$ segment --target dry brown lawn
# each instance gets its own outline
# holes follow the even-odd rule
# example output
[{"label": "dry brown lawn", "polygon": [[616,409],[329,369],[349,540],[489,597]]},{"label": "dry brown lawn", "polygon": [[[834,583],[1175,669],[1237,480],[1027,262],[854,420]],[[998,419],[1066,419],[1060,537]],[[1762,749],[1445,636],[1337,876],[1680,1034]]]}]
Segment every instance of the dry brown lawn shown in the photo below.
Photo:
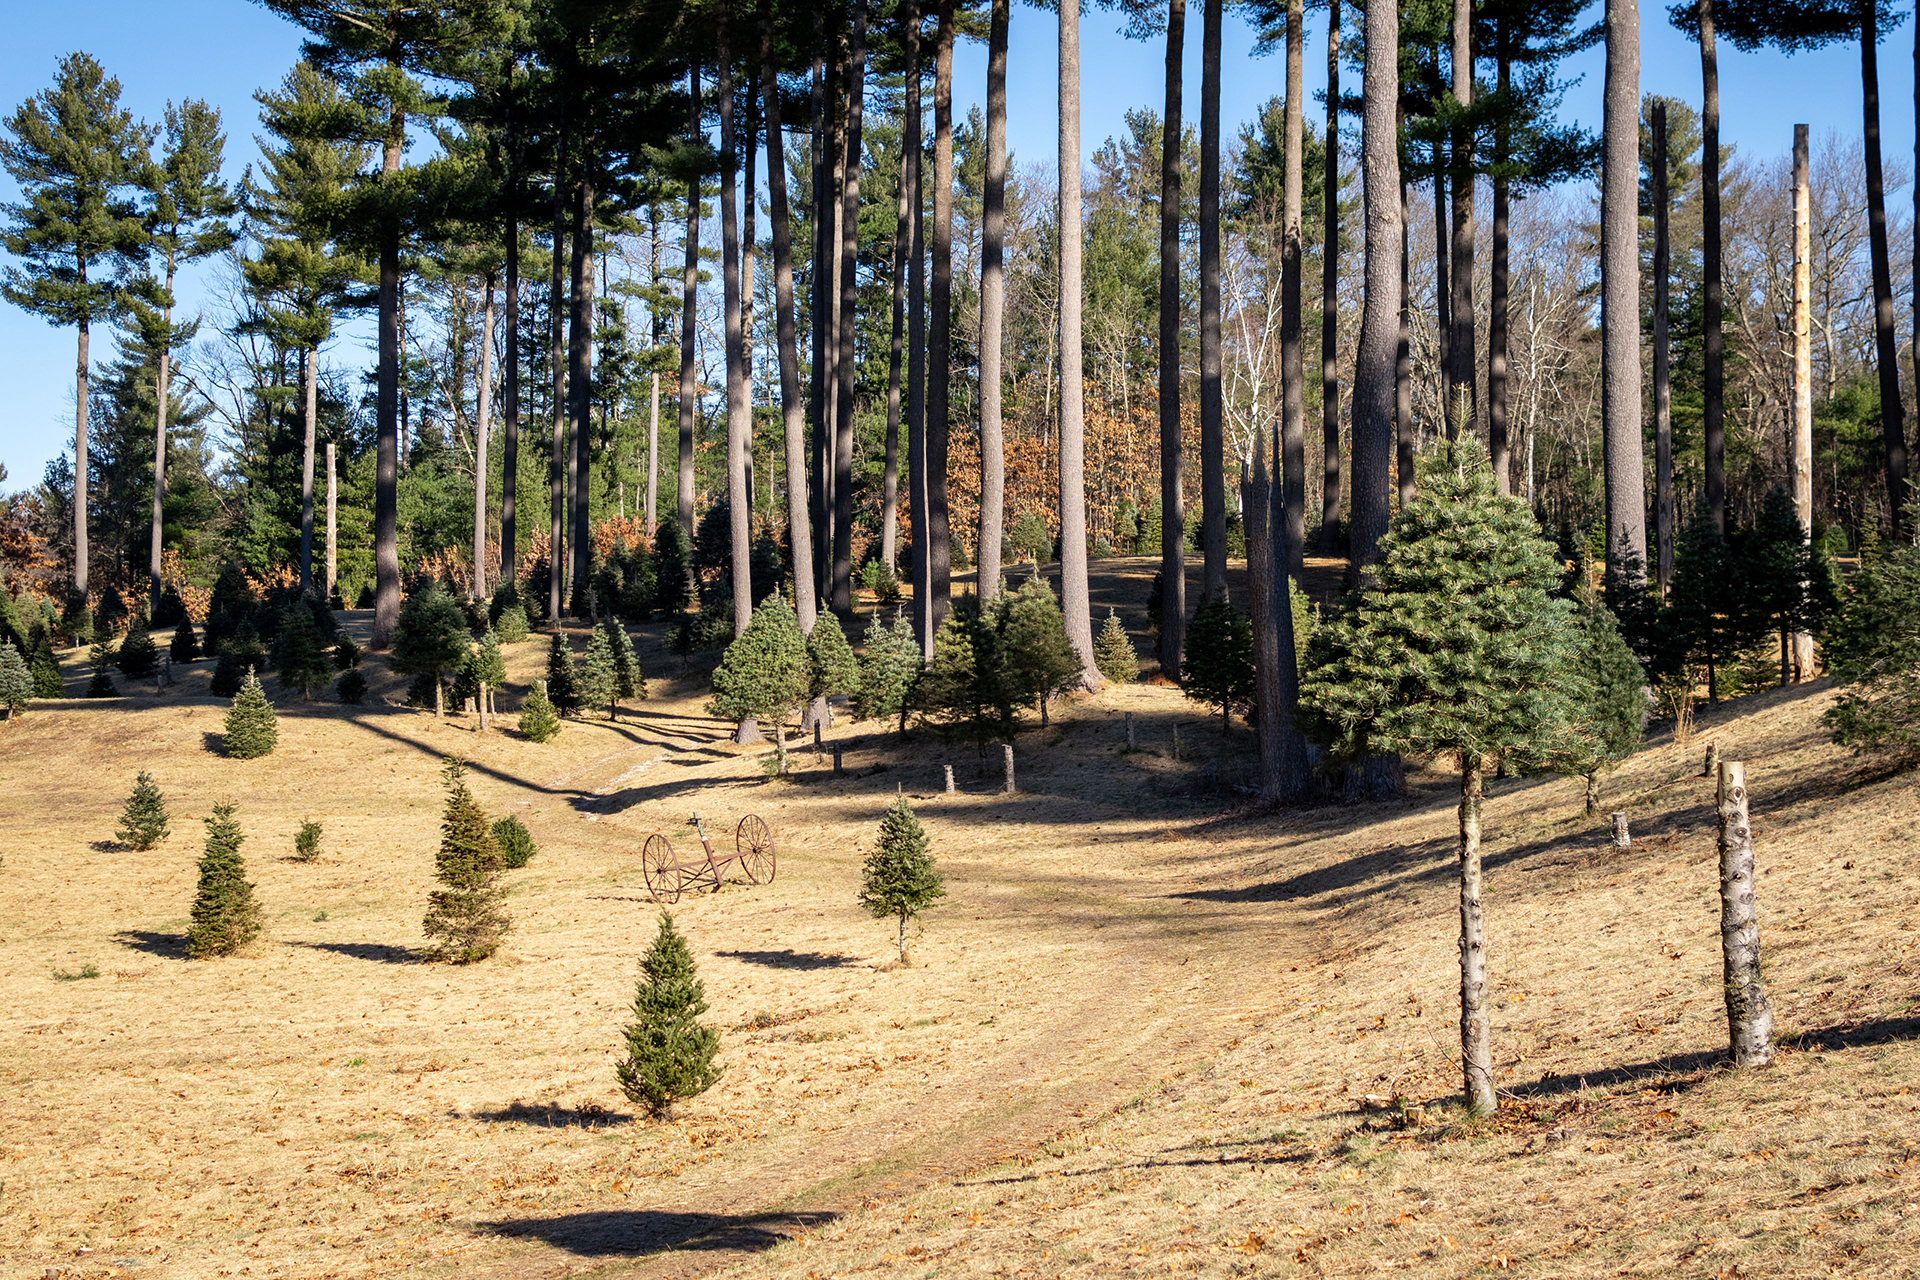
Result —
[{"label": "dry brown lawn", "polygon": [[[573,722],[548,746],[395,707],[282,702],[280,749],[253,763],[217,755],[220,706],[190,676],[166,695],[46,705],[0,730],[0,1276],[964,1275],[1471,1275],[1879,1276],[1920,1273],[1920,1117],[1912,774],[1887,775],[1835,751],[1818,730],[1826,689],[1809,685],[1724,707],[1685,750],[1660,739],[1605,783],[1606,805],[1632,814],[1636,847],[1616,855],[1568,781],[1497,781],[1486,824],[1500,1114],[1472,1125],[1454,1111],[1457,980],[1449,783],[1432,773],[1405,803],[1262,814],[1233,789],[1251,749],[1164,688],[1136,686],[1083,699],[1018,741],[1021,794],[1007,797],[967,749],[840,724],[848,777],[804,753],[796,781],[771,783],[701,710],[704,671],[682,673],[651,636],[642,648],[655,696],[619,723]],[[688,847],[693,809],[727,832],[748,811],[771,822],[781,855],[777,881],[683,899],[673,910],[700,963],[727,1074],[664,1124],[636,1118],[612,1078],[637,962],[657,918],[638,872],[638,843],[653,829]],[[542,851],[508,880],[514,929],[501,955],[468,968],[417,960],[439,814],[439,758],[465,755],[482,804],[524,816]],[[1698,767],[1705,736],[1747,764],[1755,801],[1766,970],[1784,1045],[1774,1068],[1736,1075],[1724,1066],[1712,794]],[[927,823],[950,884],[903,967],[891,965],[891,929],[854,905],[860,858],[887,801],[903,787]],[[268,927],[245,956],[189,963],[181,951],[203,816],[235,800]],[[150,769],[174,807],[173,835],[147,854],[111,842],[118,809],[138,768]],[[308,816],[326,825],[318,862],[291,861],[293,830]],[[1096,587],[1118,601],[1145,587],[1140,562]],[[511,651],[516,679],[544,663],[537,640]],[[1144,751],[1122,753],[1121,712],[1132,710]],[[939,794],[944,762],[955,764],[960,794]],[[1164,751],[1178,721],[1189,758]]]}]

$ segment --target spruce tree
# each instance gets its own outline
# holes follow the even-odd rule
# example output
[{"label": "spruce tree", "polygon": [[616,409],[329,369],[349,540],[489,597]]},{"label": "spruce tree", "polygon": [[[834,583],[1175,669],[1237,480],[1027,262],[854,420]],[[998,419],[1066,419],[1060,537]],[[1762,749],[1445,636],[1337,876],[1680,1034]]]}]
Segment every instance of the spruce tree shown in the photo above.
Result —
[{"label": "spruce tree", "polygon": [[115,655],[115,664],[130,681],[152,677],[158,664],[158,652],[144,621],[136,617]]},{"label": "spruce tree", "polygon": [[127,799],[116,834],[120,841],[135,851],[149,850],[165,838],[169,829],[169,815],[162,794],[147,772],[143,770],[138,773],[133,791]]},{"label": "spruce tree", "polygon": [[914,709],[923,721],[945,736],[971,741],[983,752],[987,742],[1011,740],[1015,726],[1015,700],[1000,653],[1000,640],[988,612],[1003,614],[1004,592],[986,609],[976,594],[955,598],[936,636],[933,656],[914,691]]},{"label": "spruce tree", "polygon": [[838,696],[856,697],[860,686],[860,667],[837,616],[830,611],[824,611],[817,617],[812,633],[805,639],[810,672],[810,698]]},{"label": "spruce tree", "polygon": [[1480,829],[1483,770],[1490,761],[1526,766],[1550,762],[1572,716],[1574,664],[1568,602],[1550,596],[1560,581],[1560,564],[1525,503],[1496,493],[1484,453],[1471,441],[1441,448],[1383,537],[1370,580],[1345,612],[1322,629],[1302,692],[1302,707],[1340,758],[1397,753],[1454,757],[1460,774],[1459,840],[1462,1063],[1467,1102],[1477,1115],[1494,1109],[1484,930],[1480,897]]},{"label": "spruce tree", "polygon": [[502,643],[518,643],[527,639],[530,631],[529,621],[524,606],[516,601],[502,610],[494,622],[494,628]]},{"label": "spruce tree", "polygon": [[1908,543],[1890,543],[1869,556],[1863,553],[1861,567],[1848,584],[1839,610],[1821,631],[1822,650],[1826,665],[1840,687],[1838,700],[1823,716],[1835,743],[1860,753],[1881,754],[1899,763],[1920,759],[1920,554]]},{"label": "spruce tree", "polygon": [[342,630],[335,641],[332,657],[332,666],[339,671],[351,670],[358,667],[361,661],[362,651],[351,635]]},{"label": "spruce tree", "polygon": [[36,693],[32,673],[11,641],[0,642],[0,710],[10,720],[18,717]]},{"label": "spruce tree", "polygon": [[545,682],[536,683],[524,703],[517,725],[521,734],[536,743],[544,743],[557,736],[561,729],[561,721],[547,694]]},{"label": "spruce tree", "polygon": [[1721,673],[1733,658],[1768,633],[1768,618],[1756,609],[1746,564],[1716,527],[1704,507],[1677,539],[1674,578],[1655,633],[1659,651],[1650,655],[1655,674],[1691,680],[1695,667],[1704,666],[1710,702],[1718,702]]},{"label": "spruce tree", "polygon": [[1109,615],[1095,641],[1096,665],[1107,680],[1117,683],[1129,683],[1138,680],[1139,660],[1137,652],[1125,628],[1120,622],[1115,611],[1110,608]]},{"label": "spruce tree", "polygon": [[809,698],[812,676],[806,643],[793,610],[778,593],[769,594],[754,611],[747,627],[729,646],[712,679],[712,697],[706,706],[709,714],[734,723],[751,718],[773,725],[776,744],[776,770],[785,771],[785,723]]},{"label": "spruce tree", "polygon": [[1201,603],[1187,631],[1181,673],[1181,685],[1187,698],[1221,710],[1224,727],[1230,727],[1232,711],[1250,707],[1254,689],[1253,647],[1250,620],[1221,596]]},{"label": "spruce tree", "polygon": [[642,701],[646,699],[646,682],[630,637],[618,618],[610,614],[603,622],[600,629],[606,638],[614,677],[615,697],[620,700],[631,698]]},{"label": "spruce tree", "polygon": [[343,704],[356,705],[362,702],[367,692],[367,681],[363,673],[355,667],[342,673],[335,683],[335,694]]},{"label": "spruce tree", "polygon": [[273,709],[257,677],[249,672],[225,717],[224,726],[224,752],[229,758],[252,759],[268,755],[277,746],[277,720]]},{"label": "spruce tree", "polygon": [[464,762],[446,756],[442,775],[447,788],[440,845],[436,860],[437,879],[443,887],[432,892],[423,928],[430,941],[428,951],[432,959],[465,964],[485,958],[496,951],[510,924],[504,910],[504,893],[496,883],[501,864],[500,851],[485,815],[466,785]]},{"label": "spruce tree", "polygon": [[317,858],[321,839],[323,833],[321,824],[315,820],[303,820],[296,834],[294,860],[302,862],[311,862]]},{"label": "spruce tree", "polygon": [[721,1078],[721,1070],[714,1065],[718,1047],[718,1032],[696,1021],[708,1008],[690,950],[667,912],[662,912],[656,938],[641,963],[633,1007],[633,1021],[624,1030],[626,1057],[616,1065],[616,1077],[625,1096],[657,1119],[668,1117],[675,1102],[704,1092]]},{"label": "spruce tree", "polygon": [[401,607],[393,635],[390,665],[395,672],[431,678],[435,716],[444,716],[443,675],[457,668],[472,646],[467,616],[460,603],[436,581],[408,596]]},{"label": "spruce tree", "polygon": [[93,614],[84,596],[76,592],[69,596],[59,620],[61,632],[65,635],[68,647],[75,648],[92,644],[96,638]]},{"label": "spruce tree", "polygon": [[576,671],[571,649],[563,632],[556,630],[551,637],[548,659],[545,693],[553,708],[561,715],[571,714],[578,709],[580,702],[576,686]]},{"label": "spruce tree", "polygon": [[309,610],[300,604],[284,611],[280,633],[274,643],[273,656],[281,689],[297,690],[302,700],[310,700],[313,686],[322,685],[332,677],[334,667]]},{"label": "spruce tree", "polygon": [[853,698],[852,709],[857,719],[905,720],[912,691],[921,671],[921,648],[910,623],[898,610],[893,625],[877,618],[869,625],[859,665],[859,687]]},{"label": "spruce tree", "polygon": [[46,699],[62,698],[66,696],[64,681],[46,628],[42,626],[37,631],[30,667],[36,697]]},{"label": "spruce tree", "polygon": [[518,816],[508,815],[494,822],[491,829],[500,853],[502,869],[518,869],[524,867],[538,851],[530,833]]},{"label": "spruce tree", "polygon": [[1591,816],[1598,812],[1598,781],[1600,773],[1615,767],[1639,749],[1648,713],[1647,680],[1644,670],[1626,643],[1612,611],[1599,597],[1584,591],[1576,599],[1569,642],[1572,656],[1572,675],[1579,683],[1569,686],[1570,713],[1563,745],[1556,749],[1554,764],[1560,772],[1586,779],[1586,813]]},{"label": "spruce tree", "polygon": [[581,709],[608,707],[610,719],[617,715],[617,679],[612,648],[604,629],[595,628],[575,672],[575,690]]},{"label": "spruce tree", "polygon": [[103,644],[96,642],[90,650],[90,662],[94,673],[84,695],[89,698],[99,698],[118,697],[119,693],[111,677],[109,668],[110,660]]},{"label": "spruce tree", "polygon": [[897,921],[897,941],[900,963],[908,961],[905,939],[907,925],[946,893],[943,881],[932,860],[928,835],[902,794],[889,808],[882,821],[879,839],[864,861],[860,905],[876,918],[894,917]]},{"label": "spruce tree", "polygon": [[1014,593],[1001,592],[994,600],[989,621],[998,638],[996,652],[1004,695],[1010,703],[1008,714],[1031,701],[1038,706],[1043,726],[1047,723],[1050,699],[1084,684],[1084,669],[1068,638],[1065,619],[1049,583],[1035,572]]},{"label": "spruce tree", "polygon": [[691,568],[693,555],[691,542],[674,516],[667,516],[658,523],[654,539],[654,594],[653,607],[657,612],[674,613],[688,609],[694,602]]},{"label": "spruce tree", "polygon": [[201,656],[200,644],[190,619],[183,612],[178,621],[169,644],[169,656],[174,663],[186,663],[197,661]]},{"label": "spruce tree", "polygon": [[232,954],[251,942],[261,930],[262,912],[253,895],[253,886],[246,878],[246,867],[239,849],[244,838],[235,819],[233,804],[216,805],[206,821],[207,839],[199,867],[198,891],[192,909],[187,941],[188,956],[196,959]]}]

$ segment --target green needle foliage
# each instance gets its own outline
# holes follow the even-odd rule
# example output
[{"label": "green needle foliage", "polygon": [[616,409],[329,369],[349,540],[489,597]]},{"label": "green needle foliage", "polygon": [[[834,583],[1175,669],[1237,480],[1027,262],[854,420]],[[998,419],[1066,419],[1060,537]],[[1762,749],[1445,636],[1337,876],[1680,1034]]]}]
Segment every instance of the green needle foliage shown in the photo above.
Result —
[{"label": "green needle foliage", "polygon": [[335,682],[335,694],[343,704],[356,705],[364,700],[368,687],[366,677],[358,668],[346,670]]},{"label": "green needle foliage", "polygon": [[274,644],[273,657],[282,689],[297,690],[303,700],[309,700],[315,685],[323,685],[333,676],[334,664],[327,652],[310,610],[301,603],[283,612],[281,631]]},{"label": "green needle foliage", "polygon": [[1253,644],[1250,620],[1222,597],[1201,603],[1188,629],[1181,671],[1181,685],[1187,698],[1220,709],[1225,725],[1230,726],[1232,713],[1250,707],[1254,690]]},{"label": "green needle foliage", "polygon": [[1554,762],[1558,771],[1586,779],[1586,811],[1589,816],[1598,812],[1598,775],[1615,767],[1639,749],[1648,713],[1647,676],[1625,641],[1611,609],[1594,594],[1582,592],[1571,616],[1572,665],[1581,677],[1580,697],[1570,700],[1568,730]]},{"label": "green needle foliage", "polygon": [[137,774],[135,786],[124,807],[117,833],[119,840],[133,850],[144,851],[153,848],[169,833],[169,815],[162,794],[147,772],[143,770]]},{"label": "green needle foliage", "polygon": [[206,821],[207,839],[199,867],[199,882],[187,938],[188,956],[202,958],[232,954],[251,942],[261,930],[262,912],[253,895],[253,886],[246,878],[246,866],[239,850],[244,838],[234,817],[234,805],[221,804]]},{"label": "green needle foliage", "polygon": [[600,629],[606,640],[613,673],[615,698],[621,700],[632,698],[642,701],[646,699],[646,682],[630,637],[617,617],[609,616],[602,624]]},{"label": "green needle foliage", "polygon": [[90,651],[90,660],[93,670],[93,675],[85,694],[89,698],[118,697],[118,691],[111,678],[109,656],[101,643],[95,642]]},{"label": "green needle foliage", "polygon": [[860,905],[876,918],[894,917],[897,921],[897,944],[901,963],[907,963],[906,930],[909,922],[947,893],[931,856],[929,837],[902,794],[889,808],[882,821],[879,839],[864,861]]},{"label": "green needle foliage", "polygon": [[337,636],[332,657],[332,666],[339,671],[347,671],[358,667],[362,656],[361,649],[349,634],[342,630]]},{"label": "green needle foliage", "polygon": [[1129,683],[1138,680],[1139,660],[1137,652],[1125,628],[1120,622],[1115,611],[1110,608],[1109,615],[1095,641],[1096,665],[1105,679],[1118,683]]},{"label": "green needle foliage", "polygon": [[64,683],[47,629],[43,626],[38,631],[30,666],[36,697],[50,699],[66,697]]},{"label": "green needle foliage", "polygon": [[178,663],[186,663],[196,661],[201,657],[201,649],[197,635],[189,618],[182,613],[169,644],[169,655],[172,661]]},{"label": "green needle foliage", "polygon": [[518,816],[510,815],[494,821],[492,832],[500,852],[501,866],[505,869],[517,869],[525,866],[537,852],[537,847],[530,833]]},{"label": "green needle foliage", "polygon": [[536,684],[523,705],[518,724],[519,731],[530,740],[537,743],[544,743],[557,736],[561,729],[561,721],[547,694],[544,682]]},{"label": "green needle foliage", "polygon": [[563,715],[574,713],[580,704],[576,683],[576,670],[570,647],[563,633],[557,630],[551,635],[548,659],[545,693],[553,708]]},{"label": "green needle foliage", "polygon": [[303,820],[296,834],[294,860],[301,862],[311,862],[317,858],[323,832],[321,823],[316,820]]},{"label": "green needle foliage", "polygon": [[1043,726],[1048,722],[1048,704],[1054,697],[1081,686],[1084,677],[1082,665],[1067,636],[1064,617],[1049,583],[1035,572],[1015,592],[1002,592],[994,598],[986,619],[996,636],[995,652],[1008,713],[1029,703],[1038,704]]},{"label": "green needle foliage", "polygon": [[457,668],[470,649],[472,641],[464,608],[436,581],[409,595],[403,604],[395,627],[390,665],[396,672],[431,678],[436,716],[444,713],[443,674]]},{"label": "green needle foliage", "polygon": [[860,666],[847,639],[838,617],[830,611],[824,611],[817,617],[812,633],[805,639],[810,671],[810,696],[814,698],[837,696],[856,697],[861,681]]},{"label": "green needle foliage", "polygon": [[230,758],[252,759],[268,755],[277,746],[277,718],[257,677],[249,672],[226,715],[224,723],[224,751]]},{"label": "green needle foliage", "polygon": [[158,663],[158,651],[144,622],[136,618],[115,654],[115,664],[129,680],[152,678]]},{"label": "green needle foliage", "polygon": [[675,1101],[700,1094],[717,1082],[723,1073],[714,1065],[718,1047],[718,1032],[696,1021],[708,1008],[689,948],[664,910],[655,939],[641,963],[633,1009],[634,1021],[625,1028],[626,1057],[616,1067],[616,1077],[625,1096],[656,1118],[667,1118]]},{"label": "green needle foliage", "polygon": [[30,699],[36,695],[32,673],[17,649],[9,642],[0,643],[0,710],[9,719],[15,718],[23,712]]},{"label": "green needle foliage", "polygon": [[488,821],[466,785],[464,762],[447,756],[443,772],[447,793],[435,873],[442,888],[433,891],[423,929],[429,939],[430,958],[455,963],[470,963],[494,954],[509,927],[503,892],[496,883],[501,864],[500,852]]},{"label": "green needle foliage", "polygon": [[808,698],[813,681],[806,643],[793,610],[778,593],[768,595],[754,612],[745,631],[730,644],[712,679],[712,696],[707,707],[709,713],[728,722],[756,718],[771,725],[775,733],[779,768],[784,769],[784,724]]},{"label": "green needle foliage", "polygon": [[900,719],[903,724],[910,704],[910,697],[921,670],[921,651],[910,622],[897,610],[891,626],[877,617],[869,626],[859,664],[859,684],[851,704],[857,719]]},{"label": "green needle foliage", "polygon": [[581,709],[608,707],[610,716],[616,711],[618,684],[612,647],[604,629],[594,629],[575,673],[575,691]]},{"label": "green needle foliage", "polygon": [[1881,754],[1901,762],[1920,758],[1920,556],[1910,544],[1893,544],[1872,557],[1863,556],[1861,568],[1848,585],[1838,613],[1827,624],[1821,636],[1826,664],[1841,688],[1839,700],[1823,717],[1836,743],[1860,753]]},{"label": "green needle foliage", "polygon": [[1000,659],[999,638],[977,594],[953,599],[948,615],[936,634],[933,656],[914,691],[914,707],[922,721],[946,737],[972,741],[982,752],[989,741],[1011,740],[1015,725],[1012,687]]}]

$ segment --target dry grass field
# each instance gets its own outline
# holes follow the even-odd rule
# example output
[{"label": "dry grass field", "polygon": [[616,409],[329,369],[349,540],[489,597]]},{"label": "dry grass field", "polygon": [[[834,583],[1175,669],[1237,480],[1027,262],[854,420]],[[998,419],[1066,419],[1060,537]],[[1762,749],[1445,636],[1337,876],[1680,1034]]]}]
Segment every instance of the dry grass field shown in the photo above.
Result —
[{"label": "dry grass field", "polygon": [[[758,748],[736,749],[701,709],[706,675],[663,654],[655,628],[640,646],[654,696],[619,722],[573,722],[549,745],[398,707],[280,701],[280,749],[256,762],[223,759],[204,664],[165,694],[39,705],[0,736],[0,1277],[1092,1276],[1615,1275],[1741,1277],[1920,1274],[1920,934],[1913,817],[1920,780],[1839,754],[1821,733],[1822,684],[1762,695],[1706,715],[1685,749],[1659,737],[1604,784],[1605,805],[1633,816],[1635,848],[1616,854],[1571,781],[1500,780],[1488,808],[1488,904],[1501,1112],[1471,1124],[1454,1109],[1457,992],[1452,793],[1444,774],[1418,775],[1405,802],[1262,813],[1235,790],[1252,748],[1165,687],[1131,686],[1077,701],[1018,740],[1020,794],[1006,797],[969,749],[839,723],[846,777],[807,752],[793,781],[763,782]],[[654,829],[690,848],[693,810],[724,832],[750,811],[772,824],[781,866],[775,883],[685,898],[672,909],[701,966],[726,1075],[664,1124],[634,1117],[611,1073],[637,967],[658,916],[638,873],[638,845]],[[507,879],[514,930],[499,956],[468,968],[419,962],[446,752],[466,756],[481,804],[525,819],[541,852]],[[1762,943],[1783,1050],[1773,1068],[1737,1075],[1724,1066],[1712,785],[1697,776],[1705,738],[1748,766],[1759,855]],[[904,788],[928,826],[951,891],[897,967],[889,927],[855,906],[859,862],[886,803]],[[182,944],[205,814],[235,801],[267,928],[242,957],[189,963]],[[173,834],[146,854],[113,843],[118,808],[143,767],[172,803]],[[1150,568],[1124,561],[1095,587],[1137,602]],[[291,860],[294,829],[309,816],[326,826],[318,861]],[[537,640],[509,651],[516,681],[545,661]],[[1177,762],[1165,750],[1177,722],[1189,751]],[[941,764],[954,763],[960,791],[941,795]],[[1127,710],[1143,750],[1123,751]]]}]

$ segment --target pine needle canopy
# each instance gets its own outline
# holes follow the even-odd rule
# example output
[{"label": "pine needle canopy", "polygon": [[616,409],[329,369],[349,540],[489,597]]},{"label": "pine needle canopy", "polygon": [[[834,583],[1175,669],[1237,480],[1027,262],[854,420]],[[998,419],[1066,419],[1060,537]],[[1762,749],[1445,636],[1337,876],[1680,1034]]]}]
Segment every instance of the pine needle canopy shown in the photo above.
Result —
[{"label": "pine needle canopy", "polygon": [[628,1056],[616,1066],[616,1076],[625,1095],[657,1116],[667,1114],[675,1100],[701,1093],[718,1081],[722,1073],[713,1063],[718,1047],[718,1032],[696,1021],[708,1008],[690,949],[667,913],[662,912],[656,938],[642,961],[632,1009],[634,1020],[624,1031]]},{"label": "pine needle canopy", "polygon": [[1542,762],[1552,754],[1582,693],[1572,654],[1570,602],[1552,597],[1562,568],[1524,501],[1497,494],[1483,451],[1469,442],[1442,450],[1379,544],[1380,558],[1359,596],[1317,636],[1301,704],[1337,755],[1347,758],[1390,753],[1497,756],[1519,763]]}]

